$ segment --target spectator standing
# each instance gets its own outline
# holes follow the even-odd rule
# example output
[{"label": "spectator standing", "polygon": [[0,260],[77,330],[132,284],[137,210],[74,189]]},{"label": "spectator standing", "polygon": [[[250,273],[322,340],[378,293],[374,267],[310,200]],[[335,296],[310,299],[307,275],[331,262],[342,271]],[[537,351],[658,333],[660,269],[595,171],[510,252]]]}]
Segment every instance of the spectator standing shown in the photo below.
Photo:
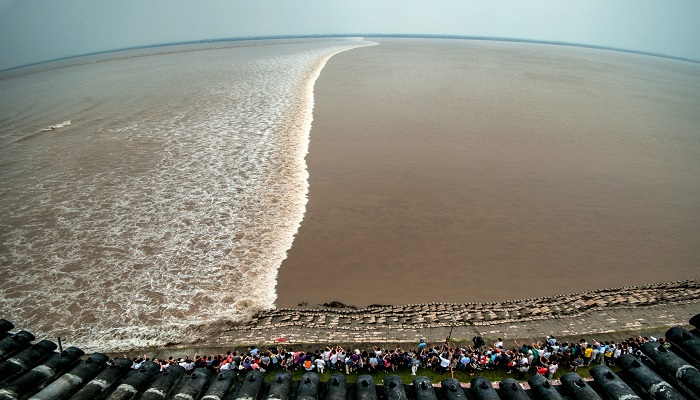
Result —
[{"label": "spectator standing", "polygon": [[439,370],[440,374],[444,374],[450,366],[450,362],[451,362],[450,358],[451,354],[446,350],[438,356],[440,361],[439,366]]},{"label": "spectator standing", "polygon": [[525,376],[529,370],[530,365],[526,358],[520,360],[523,361],[519,364],[518,369],[518,379],[520,380],[524,379]]},{"label": "spectator standing", "polygon": [[418,368],[420,364],[420,360],[417,354],[413,354],[413,355],[410,362],[411,364],[411,371],[412,371],[411,375],[415,376]]},{"label": "spectator standing", "polygon": [[184,367],[186,375],[187,374],[191,374],[195,368],[195,362],[192,360],[188,358],[187,358],[183,364],[180,364]]},{"label": "spectator standing", "polygon": [[326,363],[323,358],[324,357],[319,357],[314,360],[315,365],[316,369],[319,374],[323,374]]},{"label": "spectator standing", "polygon": [[322,355],[324,362],[325,360],[326,366],[330,365],[330,358],[332,354],[332,350],[330,347],[326,347]]},{"label": "spectator standing", "polygon": [[337,362],[338,368],[342,370],[342,368],[345,368],[346,364],[347,355],[343,348],[339,347]]},{"label": "spectator standing", "polygon": [[479,351],[481,351],[483,346],[485,346],[485,342],[484,339],[480,336],[474,336],[472,340],[474,345],[474,350]]}]

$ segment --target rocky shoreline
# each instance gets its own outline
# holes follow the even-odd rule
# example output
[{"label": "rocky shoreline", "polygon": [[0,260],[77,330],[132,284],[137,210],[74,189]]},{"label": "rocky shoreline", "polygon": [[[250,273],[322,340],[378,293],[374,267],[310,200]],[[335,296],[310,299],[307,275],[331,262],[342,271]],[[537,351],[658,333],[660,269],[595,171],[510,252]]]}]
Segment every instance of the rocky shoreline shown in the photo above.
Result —
[{"label": "rocky shoreline", "polygon": [[700,312],[700,283],[697,279],[644,285],[613,288],[546,297],[483,303],[435,303],[394,306],[378,306],[359,309],[347,308],[284,308],[261,311],[250,320],[230,327],[214,337],[198,342],[206,347],[223,348],[234,345],[286,343],[389,343],[416,342],[420,338],[442,340],[450,334],[456,340],[470,339],[475,335],[523,339],[541,337],[546,334],[569,335],[623,331],[638,331],[656,328],[662,333],[665,326],[686,325],[688,316]]}]

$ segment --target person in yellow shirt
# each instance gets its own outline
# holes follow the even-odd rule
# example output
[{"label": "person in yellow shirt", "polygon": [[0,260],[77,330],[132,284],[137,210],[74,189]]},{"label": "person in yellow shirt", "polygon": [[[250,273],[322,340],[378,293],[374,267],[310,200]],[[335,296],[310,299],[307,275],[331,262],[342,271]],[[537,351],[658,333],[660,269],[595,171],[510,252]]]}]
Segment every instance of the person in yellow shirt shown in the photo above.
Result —
[{"label": "person in yellow shirt", "polygon": [[593,352],[593,348],[590,346],[589,346],[585,348],[583,352],[583,366],[589,366],[591,361],[591,357]]}]

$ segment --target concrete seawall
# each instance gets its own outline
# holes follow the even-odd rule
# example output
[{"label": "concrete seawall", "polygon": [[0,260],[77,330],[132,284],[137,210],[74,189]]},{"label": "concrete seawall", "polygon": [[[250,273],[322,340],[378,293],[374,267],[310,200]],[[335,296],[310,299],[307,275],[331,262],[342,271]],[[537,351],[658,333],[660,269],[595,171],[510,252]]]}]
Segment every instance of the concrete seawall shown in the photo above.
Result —
[{"label": "concrete seawall", "polygon": [[[444,379],[439,384],[427,376],[408,377],[406,372],[387,375],[358,371],[353,383],[341,372],[307,372],[293,380],[290,372],[257,370],[241,371],[237,378],[237,369],[215,373],[213,367],[200,367],[185,375],[185,368],[174,364],[162,372],[158,362],[147,360],[136,367],[131,358],[115,356],[114,363],[106,363],[108,356],[97,352],[82,360],[84,353],[80,348],[70,347],[59,353],[55,352],[56,344],[45,339],[33,344],[34,336],[25,331],[11,332],[15,327],[10,321],[0,320],[0,335],[3,352],[0,362],[2,369],[0,399],[44,399],[65,398],[73,394],[73,399],[104,398],[171,398],[249,400],[278,398],[284,400],[302,399],[351,400],[357,398],[397,400],[410,399],[447,400],[451,399],[576,398],[580,399],[623,398],[696,398],[700,385],[697,354],[700,323],[700,313],[689,319],[689,330],[674,327],[663,334],[671,344],[669,348],[653,340],[645,341],[634,354],[623,354],[614,361],[619,370],[619,376],[607,365],[583,366],[587,373],[561,371],[553,377],[547,378],[532,369],[518,378],[528,382],[519,382],[506,375],[503,367],[483,368],[500,370],[499,374],[491,376],[502,380],[493,383],[480,371],[455,371],[451,379]],[[274,381],[265,378],[265,373],[275,373]],[[667,309],[660,304],[645,310]],[[563,355],[562,364],[569,356]],[[443,379],[434,374],[432,379]],[[652,324],[664,322],[653,320]],[[383,376],[383,385],[378,381]],[[587,379],[588,372],[593,379]]]},{"label": "concrete seawall", "polygon": [[[436,303],[373,307],[361,309],[324,307],[309,309],[284,308],[262,311],[251,320],[224,330],[216,336],[198,343],[209,348],[224,348],[236,345],[252,344],[295,343],[318,343],[323,344],[417,342],[422,337],[434,342],[444,340],[452,330],[452,339],[471,339],[475,334],[489,338],[502,337],[512,339],[541,338],[546,335],[575,336],[598,334],[597,339],[603,339],[605,333],[628,331],[659,331],[662,335],[667,327],[687,325],[687,317],[700,312],[700,283],[697,279],[630,287],[611,288],[556,296],[487,303]],[[169,348],[197,348],[197,343]]]}]

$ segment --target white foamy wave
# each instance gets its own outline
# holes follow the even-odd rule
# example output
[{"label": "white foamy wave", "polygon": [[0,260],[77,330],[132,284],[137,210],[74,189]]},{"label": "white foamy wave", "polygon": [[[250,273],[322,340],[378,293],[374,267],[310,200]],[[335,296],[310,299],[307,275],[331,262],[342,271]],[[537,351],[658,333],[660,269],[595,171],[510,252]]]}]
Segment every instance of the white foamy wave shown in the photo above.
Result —
[{"label": "white foamy wave", "polygon": [[41,131],[45,132],[54,130],[62,128],[67,126],[71,124],[71,121],[69,120],[61,123],[60,124],[52,125],[47,128],[42,129]]},{"label": "white foamy wave", "polygon": [[[305,163],[313,105],[313,85],[326,61],[337,52],[369,44],[361,41],[274,46],[249,50],[229,49],[162,56],[87,66],[80,76],[86,87],[96,85],[115,99],[93,99],[97,106],[74,105],[84,111],[58,143],[13,142],[3,179],[9,183],[0,190],[0,211],[7,217],[0,221],[0,269],[5,276],[0,285],[2,315],[42,337],[62,336],[67,344],[103,351],[198,340],[262,309],[274,307],[276,273],[298,229],[305,209],[309,181]],[[100,69],[91,82],[86,76],[91,67]],[[70,85],[67,69],[58,72]],[[119,72],[113,82],[104,78]]]}]

